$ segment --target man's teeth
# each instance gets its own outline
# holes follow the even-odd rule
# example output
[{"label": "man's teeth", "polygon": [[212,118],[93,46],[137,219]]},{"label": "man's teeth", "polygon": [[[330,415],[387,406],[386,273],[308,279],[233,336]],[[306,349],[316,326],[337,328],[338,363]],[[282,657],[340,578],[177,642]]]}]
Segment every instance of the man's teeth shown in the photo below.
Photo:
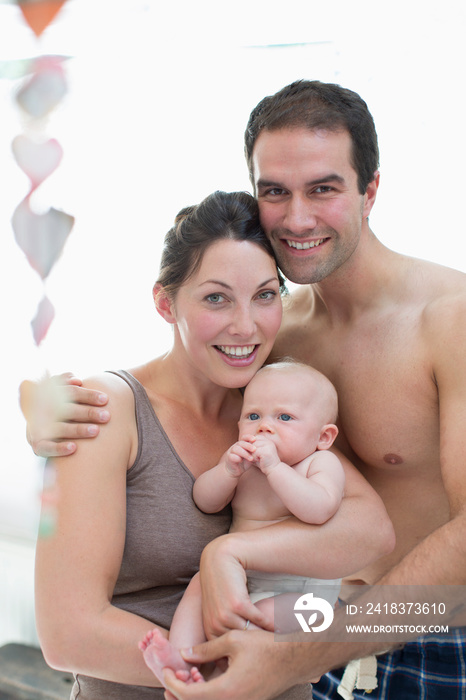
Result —
[{"label": "man's teeth", "polygon": [[251,354],[255,350],[255,345],[243,346],[225,346],[221,345],[217,346],[223,353],[235,357],[245,357]]},{"label": "man's teeth", "polygon": [[301,242],[285,239],[288,246],[299,250],[303,249],[307,249],[319,246],[326,239],[322,238],[314,241],[309,241]]}]

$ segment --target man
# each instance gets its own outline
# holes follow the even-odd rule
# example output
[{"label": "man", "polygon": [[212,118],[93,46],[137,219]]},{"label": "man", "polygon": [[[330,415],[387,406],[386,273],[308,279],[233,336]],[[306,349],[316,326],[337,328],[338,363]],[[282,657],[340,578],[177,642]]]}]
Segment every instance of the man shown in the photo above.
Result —
[{"label": "man", "polygon": [[[352,581],[389,586],[429,585],[462,586],[466,583],[466,471],[463,464],[466,451],[466,277],[461,273],[394,253],[381,244],[370,229],[368,220],[379,186],[377,138],[372,118],[360,96],[339,86],[300,81],[263,100],[251,114],[246,134],[246,154],[263,225],[273,245],[280,268],[288,278],[303,286],[292,296],[275,349],[276,357],[290,354],[325,373],[338,389],[340,408],[340,447],[382,497],[395,526],[397,543],[394,551],[365,570],[353,574]],[[393,645],[376,641],[331,643],[324,639],[304,644],[299,636],[282,645],[266,632],[234,631],[201,647],[185,657],[194,662],[228,656],[230,668],[222,677],[203,685],[184,686],[167,670],[167,683],[177,698],[239,698],[260,700],[273,697],[292,685]],[[428,698],[460,698],[466,661],[465,639],[460,632],[442,639],[420,640],[379,659],[379,688],[371,697],[422,697],[421,686],[430,688]],[[229,552],[214,542],[203,558],[208,571],[209,561],[223,562],[218,586],[228,586],[229,573],[239,564],[233,541]],[[218,610],[206,613],[212,636],[222,634],[229,626]],[[323,679],[315,688],[315,697],[335,697],[339,680]],[[408,695],[409,678],[414,678],[414,690]],[[416,667],[424,657],[425,670]],[[244,600],[237,607],[246,614]],[[394,664],[402,665],[400,673],[393,670]]]}]

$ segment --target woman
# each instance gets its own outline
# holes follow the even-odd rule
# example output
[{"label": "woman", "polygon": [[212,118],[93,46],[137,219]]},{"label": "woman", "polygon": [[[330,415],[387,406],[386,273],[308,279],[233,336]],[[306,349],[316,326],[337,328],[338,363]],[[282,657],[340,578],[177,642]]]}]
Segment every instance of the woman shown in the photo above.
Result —
[{"label": "woman", "polygon": [[[38,631],[45,657],[51,666],[76,673],[72,697],[83,699],[163,698],[159,683],[145,664],[137,643],[156,625],[166,631],[185,587],[198,568],[201,553],[209,541],[228,532],[229,511],[212,516],[199,512],[190,498],[194,479],[214,464],[235,440],[242,399],[241,391],[268,356],[281,321],[281,280],[268,243],[260,227],[255,200],[245,193],[228,194],[216,192],[197,206],[184,210],[166,237],[160,274],[153,291],[157,311],[174,329],[173,347],[168,353],[128,372],[109,373],[85,381],[88,388],[108,394],[112,421],[101,427],[98,439],[82,442],[73,456],[55,459],[59,497],[55,533],[37,543],[36,607]],[[354,539],[364,549],[370,537],[360,534],[367,528],[367,517],[386,522],[384,509],[376,495],[347,461],[343,460],[348,485],[336,526],[330,525],[326,536],[336,537],[335,562],[327,555],[325,566],[313,568],[313,551],[320,541],[314,527],[300,524],[264,528],[255,547],[257,533],[248,533],[248,566],[273,571],[274,548],[290,550],[289,572],[301,554],[309,557],[309,575],[330,578],[346,574],[348,563],[339,561],[341,548]],[[310,689],[302,685],[283,695],[287,698],[310,698]],[[264,621],[246,599],[243,612],[260,626]],[[210,612],[226,598],[215,593],[217,579],[214,574]],[[236,612],[227,617],[232,627],[243,628],[246,620]],[[367,552],[360,556],[355,548],[351,561],[355,569],[367,562]],[[382,540],[378,550],[382,554],[386,545]]]}]

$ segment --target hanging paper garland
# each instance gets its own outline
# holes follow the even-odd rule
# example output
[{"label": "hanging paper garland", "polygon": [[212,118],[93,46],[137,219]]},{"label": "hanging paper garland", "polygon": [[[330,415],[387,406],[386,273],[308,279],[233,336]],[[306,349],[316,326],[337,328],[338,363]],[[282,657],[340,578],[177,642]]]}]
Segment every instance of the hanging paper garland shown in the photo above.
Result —
[{"label": "hanging paper garland", "polygon": [[[12,217],[12,226],[16,242],[24,253],[30,265],[40,276],[45,287],[45,281],[62,252],[67,239],[74,225],[74,217],[53,207],[44,213],[37,213],[31,203],[31,194],[58,168],[64,152],[56,139],[49,138],[43,133],[44,119],[52,112],[65,96],[67,91],[63,56],[40,56],[32,63],[32,72],[15,96],[17,104],[28,117],[29,133],[17,135],[11,145],[16,162],[29,179],[30,189],[26,196],[17,206]],[[66,0],[19,0],[18,4],[27,23],[38,38],[54,19]],[[45,535],[54,530],[56,497],[54,473],[51,468],[45,467],[40,534]],[[44,295],[31,322],[34,343],[39,346],[45,338],[55,315],[54,307],[46,295],[44,287]],[[44,384],[36,397],[40,409],[35,410],[33,405],[24,411],[40,421],[45,419],[44,413],[47,409],[56,412],[61,402],[60,390],[49,383]]]},{"label": "hanging paper garland", "polygon": [[23,0],[18,3],[25,19],[28,24],[34,32],[37,37],[41,35],[48,25],[52,23],[58,13],[64,4],[66,0]]}]

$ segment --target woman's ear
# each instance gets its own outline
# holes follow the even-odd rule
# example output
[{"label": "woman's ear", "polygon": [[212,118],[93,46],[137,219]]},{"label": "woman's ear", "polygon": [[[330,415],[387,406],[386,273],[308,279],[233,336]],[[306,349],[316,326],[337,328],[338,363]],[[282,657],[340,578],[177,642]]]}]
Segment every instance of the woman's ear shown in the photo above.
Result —
[{"label": "woman's ear", "polygon": [[153,288],[153,297],[157,312],[161,315],[164,320],[171,324],[176,324],[176,319],[172,309],[172,303],[164,288],[160,283],[156,283]]},{"label": "woman's ear", "polygon": [[336,438],[338,434],[338,429],[336,425],[332,424],[323,425],[317,445],[317,449],[322,450],[329,449],[332,445]]}]

